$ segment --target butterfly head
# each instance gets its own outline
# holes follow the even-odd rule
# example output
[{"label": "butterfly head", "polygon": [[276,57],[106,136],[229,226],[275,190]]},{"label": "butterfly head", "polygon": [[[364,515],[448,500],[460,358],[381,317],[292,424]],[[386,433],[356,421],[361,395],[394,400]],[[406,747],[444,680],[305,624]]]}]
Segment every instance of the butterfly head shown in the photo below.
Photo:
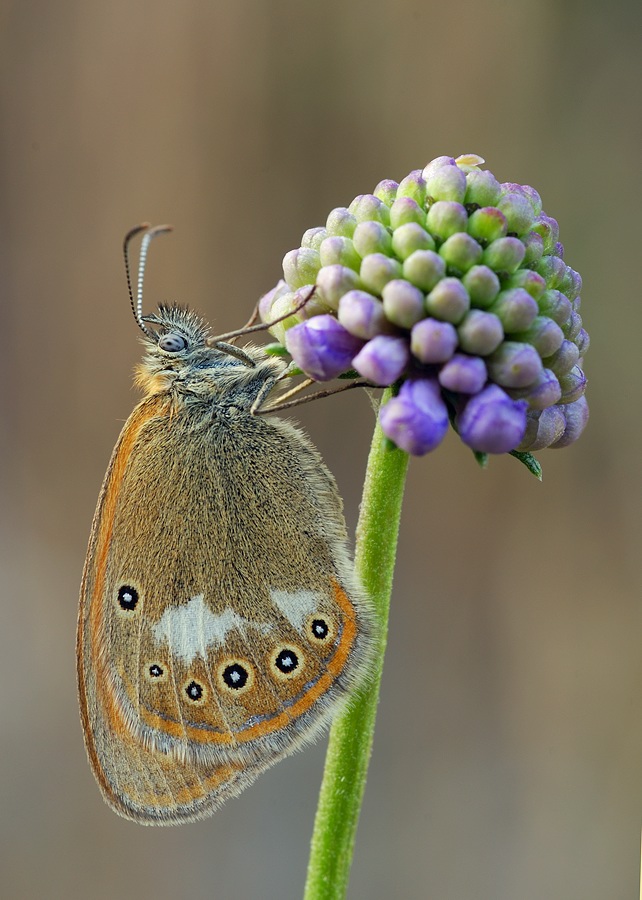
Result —
[{"label": "butterfly head", "polygon": [[285,365],[281,360],[268,357],[260,348],[249,346],[242,349],[219,342],[210,337],[208,325],[190,309],[176,305],[168,306],[160,305],[157,313],[145,316],[143,320],[147,326],[143,339],[146,352],[136,371],[137,384],[149,395],[164,392],[171,392],[205,398],[233,391],[235,387],[247,394],[250,401],[267,380],[276,381]]}]

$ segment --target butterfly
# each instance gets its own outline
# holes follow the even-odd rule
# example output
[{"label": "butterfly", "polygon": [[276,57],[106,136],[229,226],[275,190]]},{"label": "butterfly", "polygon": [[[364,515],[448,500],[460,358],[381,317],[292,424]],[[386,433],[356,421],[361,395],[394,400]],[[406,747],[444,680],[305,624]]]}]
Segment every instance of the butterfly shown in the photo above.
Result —
[{"label": "butterfly", "polygon": [[378,636],[372,606],[355,576],[337,484],[309,439],[299,428],[280,417],[262,414],[262,406],[280,382],[286,363],[253,345],[241,348],[210,336],[206,322],[185,307],[165,305],[143,318],[140,285],[138,309],[132,304],[146,350],[135,379],[145,395],[127,421],[113,451],[95,512],[82,582],[77,637],[77,663],[81,718],[89,761],[105,800],[118,814],[143,824],[177,824],[205,817],[276,762],[315,738],[367,676]]}]

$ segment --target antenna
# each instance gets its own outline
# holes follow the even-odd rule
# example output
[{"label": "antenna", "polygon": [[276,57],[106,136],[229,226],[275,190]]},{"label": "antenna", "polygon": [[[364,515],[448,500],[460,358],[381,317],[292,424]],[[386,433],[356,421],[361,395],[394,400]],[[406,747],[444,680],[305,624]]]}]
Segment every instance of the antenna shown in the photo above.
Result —
[{"label": "antenna", "polygon": [[[123,246],[127,284],[131,307],[135,320],[145,335],[150,338],[154,338],[154,333],[147,327],[143,319],[142,310],[143,288],[146,259],[149,246],[154,237],[172,230],[172,226],[166,225],[151,227],[149,223],[143,223],[129,230],[124,239]],[[129,247],[133,238],[142,232],[145,232],[142,240],[139,259],[137,286],[137,298],[135,303],[132,285],[129,252]]]}]

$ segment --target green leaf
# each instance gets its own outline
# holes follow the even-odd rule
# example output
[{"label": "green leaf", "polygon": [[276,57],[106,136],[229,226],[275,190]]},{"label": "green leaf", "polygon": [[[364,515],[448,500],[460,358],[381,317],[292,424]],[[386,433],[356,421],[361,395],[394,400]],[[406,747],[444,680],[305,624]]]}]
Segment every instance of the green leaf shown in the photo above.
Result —
[{"label": "green leaf", "polygon": [[538,460],[529,452],[522,452],[515,450],[510,451],[510,455],[517,459],[540,481],[542,481],[543,473],[542,467]]},{"label": "green leaf", "polygon": [[267,355],[276,356],[289,356],[289,353],[285,347],[278,342],[274,342],[263,346],[262,348]]},{"label": "green leaf", "polygon": [[482,469],[484,469],[488,467],[489,458],[487,453],[473,450],[473,454],[477,462]]}]

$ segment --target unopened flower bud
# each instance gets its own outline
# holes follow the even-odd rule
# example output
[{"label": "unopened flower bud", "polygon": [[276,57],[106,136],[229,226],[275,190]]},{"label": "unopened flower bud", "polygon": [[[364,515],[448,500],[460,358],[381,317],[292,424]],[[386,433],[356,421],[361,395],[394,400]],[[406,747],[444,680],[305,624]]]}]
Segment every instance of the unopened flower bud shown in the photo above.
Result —
[{"label": "unopened flower bud", "polygon": [[295,290],[305,285],[314,284],[321,265],[319,252],[310,248],[302,248],[288,251],[283,260],[283,271],[285,280],[291,289]]},{"label": "unopened flower bud", "polygon": [[326,229],[329,236],[339,236],[348,238],[352,238],[357,224],[357,220],[347,208],[338,207],[334,209],[329,215],[326,222]]},{"label": "unopened flower bud", "polygon": [[425,318],[413,326],[411,334],[411,350],[414,356],[421,362],[427,364],[443,363],[451,358],[457,346],[458,340],[457,332],[454,326],[450,323],[431,318]]},{"label": "unopened flower bud", "polygon": [[447,277],[440,280],[426,298],[426,308],[430,314],[441,320],[456,324],[462,320],[470,305],[470,300],[467,290],[458,278]]},{"label": "unopened flower bud", "polygon": [[424,292],[429,292],[446,274],[446,264],[442,257],[430,250],[417,250],[404,261],[402,271],[403,277]]},{"label": "unopened flower bud", "polygon": [[441,443],[448,428],[448,415],[446,406],[440,394],[439,385],[430,379],[410,379],[402,385],[398,396],[391,398],[382,408],[380,412],[381,427],[385,435],[404,451],[416,455],[425,455]]},{"label": "unopened flower bud", "polygon": [[378,335],[369,341],[352,360],[352,365],[357,372],[374,384],[382,386],[390,385],[398,379],[404,371],[409,361],[409,350],[407,341],[403,338],[394,337],[385,335]]},{"label": "unopened flower bud", "polygon": [[421,207],[425,207],[427,189],[426,182],[420,170],[415,170],[403,179],[399,184],[396,196],[398,198],[408,197],[412,199]]},{"label": "unopened flower bud", "polygon": [[498,348],[504,337],[504,331],[500,320],[495,314],[472,308],[465,316],[459,325],[457,330],[461,349],[468,353],[483,356],[489,355]]},{"label": "unopened flower bud", "polygon": [[355,337],[346,330],[334,316],[326,314],[309,319],[290,328],[285,335],[285,344],[295,363],[308,375],[318,381],[331,380],[349,369],[353,358],[363,345],[363,341]]},{"label": "unopened flower bud", "polygon": [[538,313],[538,304],[527,291],[522,288],[511,288],[500,292],[493,304],[490,311],[497,315],[501,322],[505,332],[510,333],[515,333],[524,331],[532,324]]},{"label": "unopened flower bud", "polygon": [[466,394],[476,394],[482,389],[487,379],[487,371],[483,360],[479,357],[462,354],[456,354],[442,366],[437,379],[443,387],[454,392]]},{"label": "unopened flower bud", "polygon": [[468,233],[485,247],[491,242],[507,235],[507,220],[503,213],[497,207],[484,207],[474,211],[469,217],[468,224]]},{"label": "unopened flower bud", "polygon": [[358,287],[360,283],[357,273],[353,269],[337,264],[325,266],[319,271],[317,278],[317,285],[323,301],[332,309],[336,311],[343,294]]},{"label": "unopened flower bud", "polygon": [[382,302],[377,298],[366,292],[358,290],[350,290],[342,296],[339,304],[338,313],[339,322],[353,335],[364,340],[369,340],[378,334],[389,332],[390,326],[385,314]]},{"label": "unopened flower bud", "polygon": [[427,193],[434,201],[453,201],[459,204],[463,203],[467,188],[466,176],[462,170],[456,166],[443,166],[428,174],[426,181]]},{"label": "unopened flower bud", "polygon": [[509,236],[507,237],[499,238],[487,246],[483,253],[483,263],[491,268],[496,272],[508,273],[509,274],[515,272],[521,264],[524,258],[525,252],[524,244],[517,238]]},{"label": "unopened flower bud", "polygon": [[540,356],[535,349],[528,344],[518,342],[506,341],[493,353],[486,360],[490,378],[501,386],[509,388],[520,388],[530,386],[535,380],[543,367]]},{"label": "unopened flower bud", "polygon": [[411,222],[400,226],[393,232],[392,239],[392,248],[394,252],[402,261],[406,259],[417,250],[435,250],[435,241],[430,234],[416,222]]},{"label": "unopened flower bud", "polygon": [[373,193],[377,198],[390,207],[394,201],[399,186],[397,182],[389,179],[384,179],[378,183]]},{"label": "unopened flower bud", "polygon": [[389,321],[402,328],[409,329],[425,316],[424,299],[424,293],[404,279],[395,279],[385,285],[382,292],[383,302],[383,308]]},{"label": "unopened flower bud", "polygon": [[356,197],[349,206],[349,210],[355,217],[357,222],[370,221],[378,221],[387,227],[390,223],[390,211],[388,206],[381,200],[372,194],[366,194]]},{"label": "unopened flower bud", "polygon": [[480,392],[471,397],[457,416],[457,426],[461,439],[474,450],[487,453],[503,453],[511,451],[520,444],[526,429],[526,412],[527,404],[523,401],[513,401],[498,385],[489,385]]},{"label": "unopened flower bud", "polygon": [[445,240],[439,249],[439,253],[445,261],[452,274],[462,275],[479,262],[482,255],[482,249],[475,239],[465,232],[458,232]]},{"label": "unopened flower bud", "polygon": [[355,249],[361,258],[363,258],[372,253],[381,253],[389,255],[392,247],[392,241],[389,230],[379,222],[375,221],[362,222],[357,225],[352,238]]},{"label": "unopened flower bud", "polygon": [[496,273],[486,265],[477,265],[468,270],[462,278],[462,282],[468,291],[472,305],[483,309],[489,307],[498,295],[500,288],[500,282]]},{"label": "unopened flower bud", "polygon": [[380,253],[373,253],[365,257],[362,262],[360,270],[360,277],[363,287],[372,293],[381,295],[384,287],[390,280],[401,277],[402,273],[402,268],[398,261]]},{"label": "unopened flower bud", "polygon": [[466,231],[468,216],[464,206],[457,202],[444,200],[440,200],[432,204],[428,211],[426,218],[426,225],[431,234],[438,240],[443,241],[457,232]]},{"label": "unopened flower bud", "polygon": [[577,440],[587,425],[589,416],[589,409],[586,399],[582,396],[575,401],[563,407],[566,426],[562,436],[554,443],[549,446],[556,449],[565,447]]}]

